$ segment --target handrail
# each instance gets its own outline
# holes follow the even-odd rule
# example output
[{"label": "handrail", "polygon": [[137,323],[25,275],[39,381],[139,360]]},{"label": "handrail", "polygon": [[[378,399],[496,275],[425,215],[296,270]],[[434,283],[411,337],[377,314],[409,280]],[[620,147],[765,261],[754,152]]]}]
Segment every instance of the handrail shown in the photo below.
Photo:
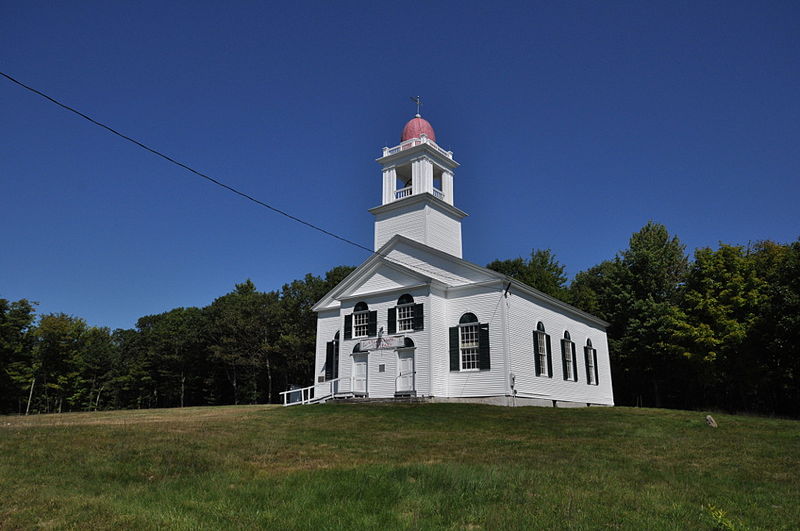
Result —
[{"label": "handrail", "polygon": [[[327,380],[322,384],[330,384],[329,392],[318,397],[313,395],[313,392],[319,384],[315,384],[302,388],[288,390],[279,393],[279,395],[283,395],[283,406],[293,405],[298,403],[303,404],[321,400],[334,394],[333,384],[339,381],[343,378],[334,378],[336,379]],[[291,393],[297,393],[300,392],[300,401],[288,402],[288,398]]]}]

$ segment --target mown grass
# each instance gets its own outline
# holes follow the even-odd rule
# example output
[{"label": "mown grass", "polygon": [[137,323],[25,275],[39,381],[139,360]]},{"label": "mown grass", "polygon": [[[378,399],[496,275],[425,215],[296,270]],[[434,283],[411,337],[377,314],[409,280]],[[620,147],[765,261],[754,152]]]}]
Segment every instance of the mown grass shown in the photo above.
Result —
[{"label": "mown grass", "polygon": [[254,406],[112,412],[0,418],[0,528],[185,529],[261,528],[280,529],[458,529],[603,528],[648,529],[779,528],[800,528],[800,421],[718,415],[719,429],[708,428],[699,412],[618,408],[563,409],[494,407],[465,404],[388,405],[329,405],[289,408]]}]

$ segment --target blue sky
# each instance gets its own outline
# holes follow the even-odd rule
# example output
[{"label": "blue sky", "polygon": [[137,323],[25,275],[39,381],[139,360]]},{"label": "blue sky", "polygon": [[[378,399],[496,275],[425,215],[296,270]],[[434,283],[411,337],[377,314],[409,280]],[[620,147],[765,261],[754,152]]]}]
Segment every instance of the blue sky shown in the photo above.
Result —
[{"label": "blue sky", "polygon": [[[126,133],[275,206],[371,247],[373,220],[367,209],[380,203],[381,179],[376,159],[384,145],[396,145],[403,125],[416,112],[408,96],[422,95],[424,115],[435,127],[438,141],[462,164],[455,176],[455,204],[471,215],[463,223],[464,258],[482,265],[494,259],[529,255],[532,248],[551,248],[571,276],[625,249],[629,236],[651,219],[664,224],[689,248],[770,239],[787,243],[800,236],[800,103],[800,3],[796,2],[280,2],[0,2],[0,69]],[[103,326],[132,327],[138,317],[182,306],[203,306],[249,277],[264,291],[309,273],[320,274],[337,265],[362,263],[367,254],[229,194],[0,78],[0,298],[39,300],[39,313],[66,312]]]}]

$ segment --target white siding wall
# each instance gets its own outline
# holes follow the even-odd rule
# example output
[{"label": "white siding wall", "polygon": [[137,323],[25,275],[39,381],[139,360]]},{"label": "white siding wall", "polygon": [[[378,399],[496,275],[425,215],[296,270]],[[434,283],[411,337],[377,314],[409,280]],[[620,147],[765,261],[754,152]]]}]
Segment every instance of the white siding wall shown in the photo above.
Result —
[{"label": "white siding wall", "polygon": [[353,295],[366,294],[393,289],[399,289],[404,286],[417,285],[424,281],[418,277],[413,277],[388,265],[382,264],[378,269],[371,274],[362,284],[350,290]]},{"label": "white siding wall", "polygon": [[427,224],[426,229],[426,241],[422,242],[432,247],[461,258],[462,254],[461,221],[446,213],[432,206],[428,206],[426,209]]},{"label": "white siding wall", "polygon": [[[599,326],[582,319],[566,315],[558,309],[540,301],[535,302],[526,295],[514,294],[513,289],[508,301],[509,323],[509,355],[511,371],[515,373],[518,396],[542,399],[613,405],[613,398],[606,332]],[[546,333],[550,335],[553,373],[551,378],[535,375],[533,352],[533,333],[539,320],[544,324]],[[563,377],[561,345],[565,330],[568,330],[576,348],[576,359],[578,370],[578,382],[566,381]],[[597,354],[599,385],[587,385],[584,349],[587,337],[591,339]]]},{"label": "white siding wall", "polygon": [[447,396],[447,386],[449,374],[449,354],[447,316],[447,303],[444,292],[434,288],[431,292],[430,298],[430,312],[426,315],[431,354],[431,395],[442,397]]},{"label": "white siding wall", "polygon": [[[339,330],[342,325],[339,316],[339,309],[334,310],[319,311],[317,321],[316,348],[314,379],[313,384],[317,384],[319,375],[325,377],[326,348],[327,342],[332,341],[337,331],[340,331],[340,338],[344,332]],[[327,384],[320,384],[316,390],[318,393],[329,388]],[[304,386],[309,384],[298,383],[299,385]]]},{"label": "white siding wall", "polygon": [[[424,304],[425,330],[401,333],[415,343],[415,385],[418,396],[429,395],[429,371],[430,355],[428,327],[430,322],[431,306],[426,287],[419,287],[412,290],[370,295],[366,295],[362,298],[343,300],[341,311],[342,340],[340,344],[340,377],[352,378],[353,361],[352,356],[353,348],[364,338],[344,339],[344,316],[352,313],[355,305],[359,302],[365,302],[371,311],[377,311],[378,330],[384,326],[384,335],[388,329],[388,309],[395,306],[399,297],[405,293],[411,294],[416,304]],[[368,355],[367,379],[368,393],[370,398],[387,398],[394,397],[397,372],[397,353],[395,349],[371,351]],[[385,372],[379,372],[379,365],[385,365]],[[324,342],[323,345],[323,362],[324,360]]]},{"label": "white siding wall", "polygon": [[470,268],[460,264],[456,264],[452,261],[417,248],[400,241],[388,254],[388,258],[398,260],[401,264],[412,268],[419,264],[419,271],[448,285],[456,285],[489,280],[495,278],[482,272]]},{"label": "white siding wall", "polygon": [[[446,397],[457,397],[502,396],[507,394],[507,372],[504,361],[504,334],[501,303],[503,290],[496,287],[478,287],[473,289],[465,289],[448,295],[447,303],[446,320],[438,322],[438,328],[433,331],[443,338],[448,347],[443,351],[447,376]],[[457,325],[462,315],[468,312],[475,314],[480,323],[489,323],[491,370],[469,371],[462,372],[449,370],[449,327]]]},{"label": "white siding wall", "polygon": [[397,234],[399,234],[447,253],[461,258],[462,254],[461,225],[460,220],[449,213],[423,201],[417,201],[390,211],[377,214],[375,221],[375,238],[374,242],[376,250]]},{"label": "white siding wall", "polygon": [[424,203],[420,202],[416,202],[409,205],[376,215],[375,224],[375,250],[378,249],[396,234],[400,234],[410,239],[424,243],[425,239],[425,212]]}]

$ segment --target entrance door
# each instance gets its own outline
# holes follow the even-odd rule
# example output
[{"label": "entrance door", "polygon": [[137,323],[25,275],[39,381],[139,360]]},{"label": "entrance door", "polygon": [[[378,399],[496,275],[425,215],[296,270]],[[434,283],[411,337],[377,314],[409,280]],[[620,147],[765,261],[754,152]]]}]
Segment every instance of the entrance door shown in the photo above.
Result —
[{"label": "entrance door", "polygon": [[353,392],[359,394],[367,394],[367,357],[365,354],[357,355],[353,354]]},{"label": "entrance door", "polygon": [[414,350],[398,350],[398,367],[397,390],[398,393],[407,393],[415,390],[414,384],[415,380],[414,367]]}]

